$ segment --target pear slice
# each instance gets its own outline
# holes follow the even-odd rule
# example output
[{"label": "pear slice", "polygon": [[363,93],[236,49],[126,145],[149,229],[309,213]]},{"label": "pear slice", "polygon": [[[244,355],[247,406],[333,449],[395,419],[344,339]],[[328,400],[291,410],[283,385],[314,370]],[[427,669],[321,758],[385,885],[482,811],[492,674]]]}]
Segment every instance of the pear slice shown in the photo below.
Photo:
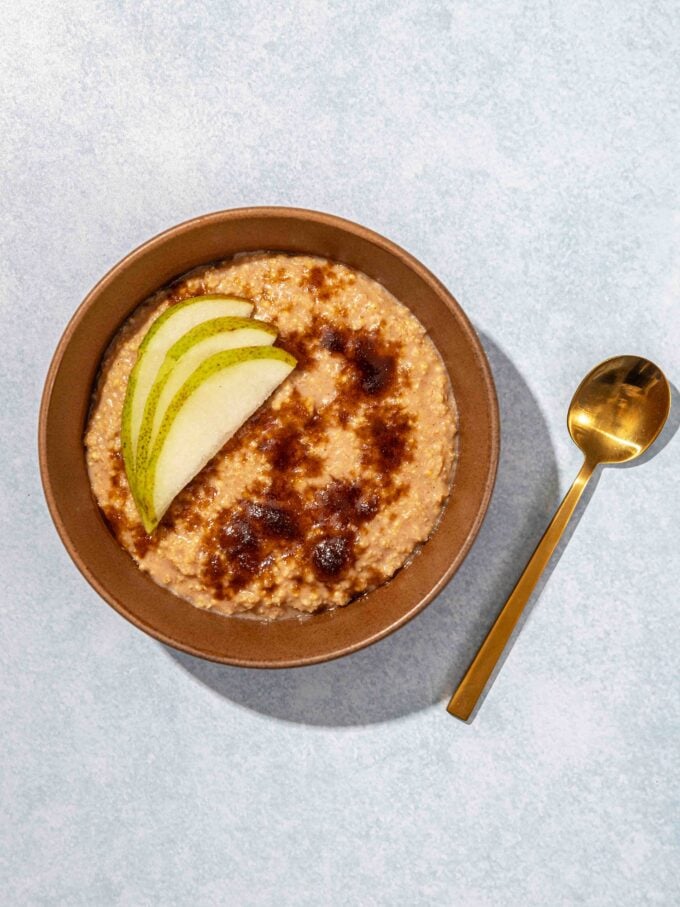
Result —
[{"label": "pear slice", "polygon": [[129,377],[122,414],[121,445],[128,480],[134,499],[139,503],[135,473],[135,463],[137,440],[143,416],[146,398],[169,348],[186,332],[201,322],[218,317],[247,317],[252,312],[253,304],[247,300],[237,297],[222,295],[204,295],[190,298],[171,306],[153,322],[139,347],[135,364]]},{"label": "pear slice", "polygon": [[138,435],[135,459],[135,471],[138,483],[141,488],[148,455],[160,427],[165,411],[177,392],[196,369],[209,357],[225,350],[261,346],[271,346],[276,339],[277,331],[272,325],[257,319],[226,317],[211,319],[196,326],[183,335],[168,351],[146,399],[143,417]]},{"label": "pear slice", "polygon": [[165,413],[148,460],[144,475],[142,515],[146,531],[152,532],[175,497],[217,453],[227,441],[289,375],[297,363],[293,356],[279,348],[258,346],[225,351],[209,357],[190,376],[175,395]]}]

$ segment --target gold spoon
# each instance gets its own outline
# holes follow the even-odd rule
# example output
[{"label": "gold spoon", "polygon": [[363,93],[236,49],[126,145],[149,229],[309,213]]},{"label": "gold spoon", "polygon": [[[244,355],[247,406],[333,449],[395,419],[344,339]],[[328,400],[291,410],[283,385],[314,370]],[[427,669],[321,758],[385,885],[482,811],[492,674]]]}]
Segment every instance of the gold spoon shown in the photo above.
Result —
[{"label": "gold spoon", "polygon": [[586,457],[572,486],[563,500],[510,596],[475,656],[447,707],[449,713],[462,720],[467,720],[473,711],[544,569],[548,563],[596,467],[603,463],[619,463],[633,459],[644,453],[659,435],[669,414],[671,396],[669,384],[661,370],[649,360],[634,356],[619,356],[599,364],[582,380],[571,401],[567,422],[570,436]]}]

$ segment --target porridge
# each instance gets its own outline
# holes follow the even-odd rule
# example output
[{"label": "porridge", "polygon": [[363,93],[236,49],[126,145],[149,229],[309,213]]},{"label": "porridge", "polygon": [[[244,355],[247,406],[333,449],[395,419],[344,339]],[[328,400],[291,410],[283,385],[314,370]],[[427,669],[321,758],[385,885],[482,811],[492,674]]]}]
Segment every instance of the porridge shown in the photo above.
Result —
[{"label": "porridge", "polygon": [[[344,605],[390,579],[430,536],[449,494],[455,461],[457,417],[448,375],[435,346],[416,317],[377,282],[341,263],[309,256],[277,253],[250,253],[192,271],[139,306],[118,331],[103,358],[84,437],[91,489],[115,537],[151,579],[197,606],[231,614],[269,618],[303,614]],[[254,304],[253,317],[279,331],[275,345],[293,356],[298,364],[262,406],[250,417],[174,500],[152,532],[146,530],[128,482],[121,444],[121,422],[127,385],[141,343],[152,323],[164,312],[184,299],[209,294],[240,296]]]}]

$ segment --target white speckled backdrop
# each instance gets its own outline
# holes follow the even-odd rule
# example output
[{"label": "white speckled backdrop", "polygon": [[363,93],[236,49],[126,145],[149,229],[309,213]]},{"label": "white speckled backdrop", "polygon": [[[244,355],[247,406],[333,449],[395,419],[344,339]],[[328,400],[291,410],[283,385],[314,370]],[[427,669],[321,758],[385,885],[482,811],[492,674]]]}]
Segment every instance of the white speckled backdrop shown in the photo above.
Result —
[{"label": "white speckled backdrop", "polygon": [[[675,0],[413,2],[12,2],[1,0],[0,107],[2,408],[2,646],[0,887],[3,905],[572,905],[679,904],[678,841],[679,458],[678,410],[659,454],[641,467],[606,470],[475,721],[468,727],[447,716],[443,704],[581,462],[564,429],[567,404],[583,372],[602,358],[626,351],[648,355],[680,382],[680,7]],[[134,630],[98,599],[71,565],[47,516],[36,465],[36,410],[49,358],[68,318],[93,283],[129,249],[164,228],[202,212],[247,204],[292,204],[330,211],[364,223],[413,251],[451,288],[480,330],[498,382],[503,417],[503,454],[495,498],[478,543],[447,591],[411,626],[371,649],[328,666],[271,674],[220,668],[172,652]]]}]

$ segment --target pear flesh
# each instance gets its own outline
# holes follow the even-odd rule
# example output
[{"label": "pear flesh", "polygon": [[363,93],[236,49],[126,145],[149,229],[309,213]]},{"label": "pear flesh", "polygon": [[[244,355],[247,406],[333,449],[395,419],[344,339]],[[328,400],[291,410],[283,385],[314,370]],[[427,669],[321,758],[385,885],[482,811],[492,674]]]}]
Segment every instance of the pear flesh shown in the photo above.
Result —
[{"label": "pear flesh", "polygon": [[273,345],[277,335],[276,329],[270,324],[256,319],[225,317],[212,319],[196,326],[183,335],[168,351],[147,397],[137,442],[135,462],[135,471],[139,487],[143,484],[143,477],[149,452],[158,433],[164,414],[175,395],[195,370],[209,357],[223,351],[240,348]]},{"label": "pear flesh", "polygon": [[209,357],[192,373],[175,395],[166,410],[147,462],[142,490],[143,505],[141,512],[146,531],[152,532],[176,496],[218,452],[243,423],[258,409],[295,368],[296,359],[280,348],[259,346],[224,351]]},{"label": "pear flesh", "polygon": [[136,448],[147,397],[168,350],[189,330],[206,320],[218,317],[247,317],[253,311],[253,303],[237,297],[218,295],[209,295],[190,298],[168,308],[150,327],[139,348],[136,361],[129,378],[122,414],[121,445],[128,481],[134,498],[139,505],[139,494],[136,476]]}]

